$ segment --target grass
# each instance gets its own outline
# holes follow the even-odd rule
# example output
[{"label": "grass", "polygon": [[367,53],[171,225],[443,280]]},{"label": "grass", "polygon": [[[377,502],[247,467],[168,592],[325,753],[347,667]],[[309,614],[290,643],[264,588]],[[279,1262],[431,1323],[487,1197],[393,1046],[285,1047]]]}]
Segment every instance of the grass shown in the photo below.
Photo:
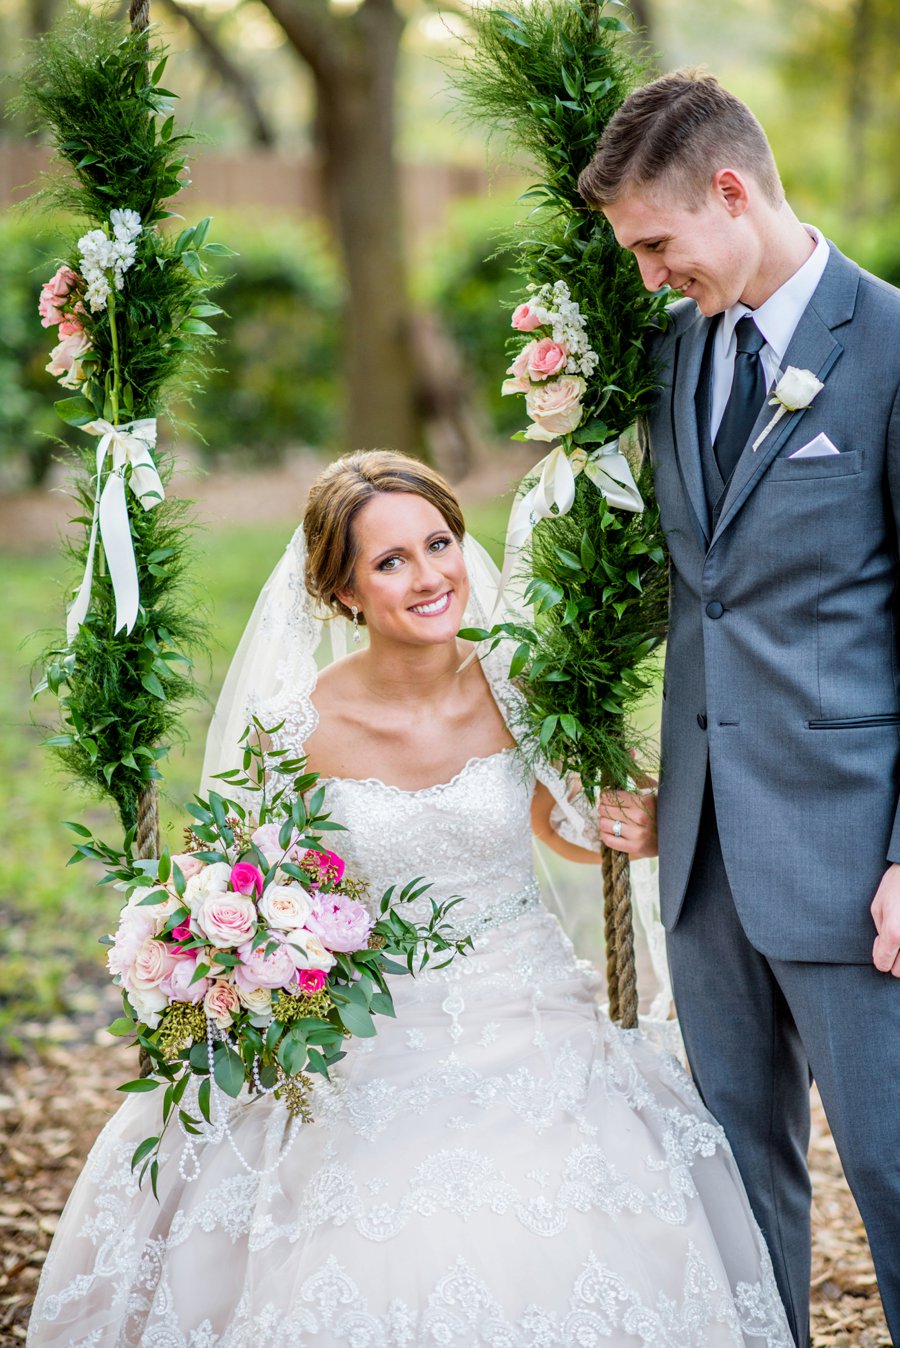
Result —
[{"label": "grass", "polygon": [[[118,836],[118,823],[110,808],[72,787],[42,744],[41,720],[52,722],[55,708],[50,697],[31,702],[31,669],[42,647],[60,625],[65,606],[64,569],[56,554],[29,556],[0,552],[6,592],[5,621],[0,628],[0,777],[7,789],[7,832],[0,877],[0,1050],[20,1052],[40,1037],[47,1022],[96,1005],[98,987],[104,987],[103,952],[97,938],[114,926],[118,907],[114,891],[98,887],[86,863],[67,869],[71,849],[64,819],[85,823],[111,842]],[[206,721],[229,660],[261,586],[291,536],[291,525],[283,524],[197,532],[197,590],[209,608],[215,645],[197,675],[209,701],[191,706],[185,719],[186,742],[175,747],[163,765],[161,813],[163,830],[173,847],[179,843],[185,804],[199,780]],[[506,509],[502,503],[469,507],[470,526],[496,555],[502,548]]]}]

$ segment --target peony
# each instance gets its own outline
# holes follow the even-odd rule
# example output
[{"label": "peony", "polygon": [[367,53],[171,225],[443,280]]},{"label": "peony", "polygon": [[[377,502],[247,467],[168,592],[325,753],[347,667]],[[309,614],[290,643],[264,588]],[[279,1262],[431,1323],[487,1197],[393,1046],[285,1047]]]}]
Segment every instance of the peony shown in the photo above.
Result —
[{"label": "peony", "polygon": [[[265,941],[254,949],[249,941],[240,947],[237,952],[243,962],[234,968],[235,985],[246,990],[261,988],[285,988],[293,977],[296,967],[294,953],[285,943],[285,938],[279,933],[267,931]],[[275,946],[270,952],[265,953],[270,945]]]},{"label": "peony", "polygon": [[156,934],[156,924],[149,908],[140,909],[127,906],[122,912],[113,943],[107,950],[107,966],[111,975],[124,978],[133,964],[141,947],[146,940]]},{"label": "peony", "polygon": [[178,958],[170,972],[160,984],[160,988],[170,1000],[196,1004],[204,997],[210,985],[209,977],[203,977],[191,982],[199,959],[191,952]]},{"label": "peony", "polygon": [[50,353],[50,361],[45,368],[47,372],[57,378],[63,387],[75,389],[80,386],[85,377],[82,364],[82,358],[90,349],[90,339],[80,329],[76,334],[64,337]]},{"label": "peony", "polygon": [[565,344],[556,342],[548,337],[529,344],[525,349],[527,374],[534,381],[542,381],[563,371],[568,359],[568,349]]},{"label": "peony", "polygon": [[221,893],[227,890],[230,881],[231,867],[227,862],[216,862],[205,866],[198,872],[186,880],[184,902],[192,912],[196,911],[207,897],[215,893]]},{"label": "peony", "polygon": [[246,897],[228,892],[216,892],[209,895],[192,915],[192,927],[196,926],[213,944],[226,949],[242,945],[252,937],[257,925],[257,913],[253,901]]},{"label": "peony", "polygon": [[367,947],[374,920],[365,907],[357,901],[338,894],[320,895],[314,902],[306,925],[308,930],[320,938],[324,946],[330,951],[351,952]]},{"label": "peony", "polygon": [[285,885],[271,884],[265,890],[259,904],[259,914],[263,921],[270,927],[281,930],[292,930],[304,926],[311,910],[311,903],[305,891],[299,885]]},{"label": "peony", "polygon": [[522,303],[513,311],[511,322],[513,328],[522,332],[530,332],[541,326],[545,319],[535,314],[531,305],[527,303]]},{"label": "peony", "polygon": [[236,986],[224,980],[216,980],[206,992],[203,1000],[206,1013],[220,1029],[228,1029],[241,1008]]},{"label": "peony", "polygon": [[262,892],[265,879],[259,869],[251,863],[245,862],[238,862],[232,867],[230,875],[230,883],[236,893],[247,895],[255,891],[258,897]]},{"label": "peony", "polygon": [[321,969],[305,968],[297,971],[296,982],[299,989],[302,993],[313,994],[320,992],[324,987],[327,981],[327,974]]},{"label": "peony", "polygon": [[287,849],[281,847],[278,839],[282,824],[274,823],[268,823],[258,827],[252,835],[251,841],[266,857],[270,864],[286,859],[295,863],[299,861],[301,855],[296,846],[299,835],[297,829],[293,829]]},{"label": "peony", "polygon": [[532,389],[526,398],[526,408],[534,423],[525,430],[525,437],[532,440],[551,441],[576,429],[583,415],[581,400],[586,387],[585,381],[578,376],[564,375],[546,385]]},{"label": "peony", "polygon": [[289,950],[293,963],[298,970],[311,969],[318,969],[326,972],[332,968],[336,962],[334,956],[327,950],[318,936],[307,930],[296,930],[283,937],[285,948]]}]

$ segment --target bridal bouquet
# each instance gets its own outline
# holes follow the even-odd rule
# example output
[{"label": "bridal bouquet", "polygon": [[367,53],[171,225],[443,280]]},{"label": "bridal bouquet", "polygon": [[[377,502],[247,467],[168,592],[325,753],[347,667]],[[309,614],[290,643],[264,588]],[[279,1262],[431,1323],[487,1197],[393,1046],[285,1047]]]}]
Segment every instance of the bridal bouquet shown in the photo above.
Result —
[{"label": "bridal bouquet", "polygon": [[[310,1073],[325,1075],[344,1055],[345,1038],[375,1035],[374,1015],[395,1015],[386,975],[413,973],[439,952],[451,958],[472,942],[455,938],[445,919],[459,899],[433,902],[427,922],[411,921],[402,910],[430,888],[420,877],[384,893],[374,914],[366,903],[366,884],[347,874],[342,857],[322,846],[322,834],[342,828],[325,813],[325,790],[301,760],[259,746],[260,736],[272,734],[254,720],[255,745],[244,735],[244,769],[220,775],[241,799],[237,801],[214,792],[192,803],[185,851],[150,861],[131,859],[129,837],[121,853],[92,838],[81,825],[69,825],[81,838],[74,857],[104,860],[108,877],[128,894],[115,934],[106,938],[109,971],[122,991],[124,1014],[109,1027],[116,1036],[134,1036],[149,1061],[150,1074],[119,1086],[125,1093],[164,1089],[161,1132],[140,1142],[131,1161],[156,1189],[160,1141],[176,1110],[179,1125],[189,1136],[203,1133],[202,1121],[182,1106],[191,1078],[199,1079],[195,1106],[207,1124],[213,1123],[214,1087],[229,1096],[273,1094],[284,1102],[296,1125],[309,1119]],[[270,783],[280,775],[284,784],[272,791]]]}]

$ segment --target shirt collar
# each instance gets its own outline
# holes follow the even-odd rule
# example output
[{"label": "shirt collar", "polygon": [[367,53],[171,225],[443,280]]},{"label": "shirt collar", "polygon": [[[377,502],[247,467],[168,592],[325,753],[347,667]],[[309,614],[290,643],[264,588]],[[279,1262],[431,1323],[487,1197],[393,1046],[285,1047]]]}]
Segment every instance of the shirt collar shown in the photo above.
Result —
[{"label": "shirt collar", "polygon": [[750,313],[779,364],[783,359],[798,323],[823,275],[829,255],[829,246],[823,235],[815,226],[805,225],[806,230],[815,240],[816,246],[802,266],[755,311],[739,301],[724,311],[722,317],[722,335],[725,351],[729,357],[734,355],[733,335],[735,327],[740,318]]}]

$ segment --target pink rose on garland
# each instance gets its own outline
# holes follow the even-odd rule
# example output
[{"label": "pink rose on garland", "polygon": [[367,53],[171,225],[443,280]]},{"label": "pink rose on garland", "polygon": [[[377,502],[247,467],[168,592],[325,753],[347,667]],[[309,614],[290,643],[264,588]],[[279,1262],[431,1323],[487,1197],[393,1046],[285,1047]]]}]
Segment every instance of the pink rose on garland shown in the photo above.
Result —
[{"label": "pink rose on garland", "polygon": [[530,304],[524,303],[517,306],[512,315],[511,324],[514,329],[524,332],[530,332],[541,326],[544,320],[535,315]]},{"label": "pink rose on garland", "polygon": [[533,381],[542,381],[563,371],[568,359],[568,349],[564,344],[555,342],[550,338],[544,338],[528,345],[523,352],[527,357],[526,364],[527,373]]},{"label": "pink rose on garland", "polygon": [[306,924],[307,929],[319,937],[325,947],[330,951],[349,952],[360,950],[367,946],[374,920],[365,907],[357,901],[339,894],[319,894],[315,900]]},{"label": "pink rose on garland", "polygon": [[90,349],[90,339],[80,330],[73,335],[67,336],[50,352],[50,361],[45,368],[47,372],[57,378],[63,387],[74,389],[80,386],[85,377],[82,365],[82,358]]},{"label": "pink rose on garland", "polygon": [[526,406],[533,423],[525,430],[525,437],[530,440],[551,441],[576,429],[581,422],[583,411],[581,400],[586,387],[585,381],[577,376],[562,376],[550,383],[533,389],[526,397]]},{"label": "pink rose on garland", "polygon": [[255,891],[257,896],[261,895],[264,883],[264,877],[257,867],[247,862],[238,862],[232,867],[230,879],[231,886],[236,893],[248,895]]},{"label": "pink rose on garland", "polygon": [[42,286],[38,307],[43,327],[55,326],[61,323],[64,317],[63,311],[64,303],[73,287],[80,279],[77,274],[64,264],[57,271],[51,279]]}]

